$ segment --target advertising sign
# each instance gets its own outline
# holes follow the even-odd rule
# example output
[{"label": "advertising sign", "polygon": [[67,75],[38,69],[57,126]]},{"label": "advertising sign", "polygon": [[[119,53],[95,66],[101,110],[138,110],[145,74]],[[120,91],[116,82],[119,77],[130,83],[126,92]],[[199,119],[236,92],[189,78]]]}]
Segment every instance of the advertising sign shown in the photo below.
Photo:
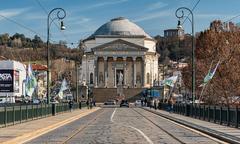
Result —
[{"label": "advertising sign", "polygon": [[13,87],[14,87],[13,84],[14,81],[13,76],[13,70],[0,70],[0,92],[14,92]]}]

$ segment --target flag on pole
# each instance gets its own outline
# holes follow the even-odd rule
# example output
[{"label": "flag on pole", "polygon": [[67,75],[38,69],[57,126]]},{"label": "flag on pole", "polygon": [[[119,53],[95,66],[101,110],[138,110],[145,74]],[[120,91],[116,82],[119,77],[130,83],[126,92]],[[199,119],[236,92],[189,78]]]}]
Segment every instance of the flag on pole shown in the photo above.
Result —
[{"label": "flag on pole", "polygon": [[198,87],[202,87],[206,85],[213,77],[220,63],[220,59],[217,64],[213,70],[212,72],[210,67],[210,69],[208,73],[205,77],[203,83]]},{"label": "flag on pole", "polygon": [[173,76],[171,77],[170,77],[166,79],[163,80],[163,85],[167,85],[171,87],[174,87],[174,85],[177,80],[178,76]]},{"label": "flag on pole", "polygon": [[67,83],[65,79],[65,77],[62,82],[61,87],[59,91],[58,95],[62,100],[63,96],[63,91],[68,89]]},{"label": "flag on pole", "polygon": [[26,92],[25,90],[27,96],[32,97],[32,95],[34,91],[37,86],[37,81],[32,70],[32,68],[29,62],[28,68],[26,82],[26,88],[25,86],[26,90]]}]

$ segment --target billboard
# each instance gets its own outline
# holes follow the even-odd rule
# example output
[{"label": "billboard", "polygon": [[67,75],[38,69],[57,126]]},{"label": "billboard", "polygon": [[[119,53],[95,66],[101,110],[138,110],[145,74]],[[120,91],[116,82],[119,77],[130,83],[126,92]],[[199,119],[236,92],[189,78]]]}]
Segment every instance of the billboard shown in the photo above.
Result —
[{"label": "billboard", "polygon": [[13,85],[14,83],[14,79],[13,75],[14,71],[12,70],[0,70],[0,92],[14,92],[14,85]]}]

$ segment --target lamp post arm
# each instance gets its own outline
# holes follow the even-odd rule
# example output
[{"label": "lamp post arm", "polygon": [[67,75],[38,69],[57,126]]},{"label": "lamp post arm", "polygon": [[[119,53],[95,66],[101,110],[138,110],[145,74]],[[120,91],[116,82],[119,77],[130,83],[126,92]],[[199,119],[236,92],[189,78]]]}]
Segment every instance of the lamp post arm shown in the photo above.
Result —
[{"label": "lamp post arm", "polygon": [[[64,19],[66,17],[66,13],[64,9],[60,8],[55,8],[51,10],[48,15],[47,20],[47,101],[48,105],[50,102],[50,98],[49,100],[50,94],[50,75],[49,77],[50,73],[50,56],[49,43],[50,27],[50,26],[53,21],[57,19],[60,20]],[[56,17],[52,19],[50,16],[51,16],[51,14],[55,11],[57,11],[56,16]],[[50,21],[51,18],[51,22]]]}]

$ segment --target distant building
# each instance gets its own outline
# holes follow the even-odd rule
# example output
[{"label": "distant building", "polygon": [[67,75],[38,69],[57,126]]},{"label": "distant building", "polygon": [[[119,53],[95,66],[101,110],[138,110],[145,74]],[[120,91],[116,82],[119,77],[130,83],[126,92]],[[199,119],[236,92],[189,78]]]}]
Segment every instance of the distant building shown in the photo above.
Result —
[{"label": "distant building", "polygon": [[184,38],[184,29],[180,28],[178,29],[170,29],[164,30],[164,37],[167,38],[177,37]]}]

